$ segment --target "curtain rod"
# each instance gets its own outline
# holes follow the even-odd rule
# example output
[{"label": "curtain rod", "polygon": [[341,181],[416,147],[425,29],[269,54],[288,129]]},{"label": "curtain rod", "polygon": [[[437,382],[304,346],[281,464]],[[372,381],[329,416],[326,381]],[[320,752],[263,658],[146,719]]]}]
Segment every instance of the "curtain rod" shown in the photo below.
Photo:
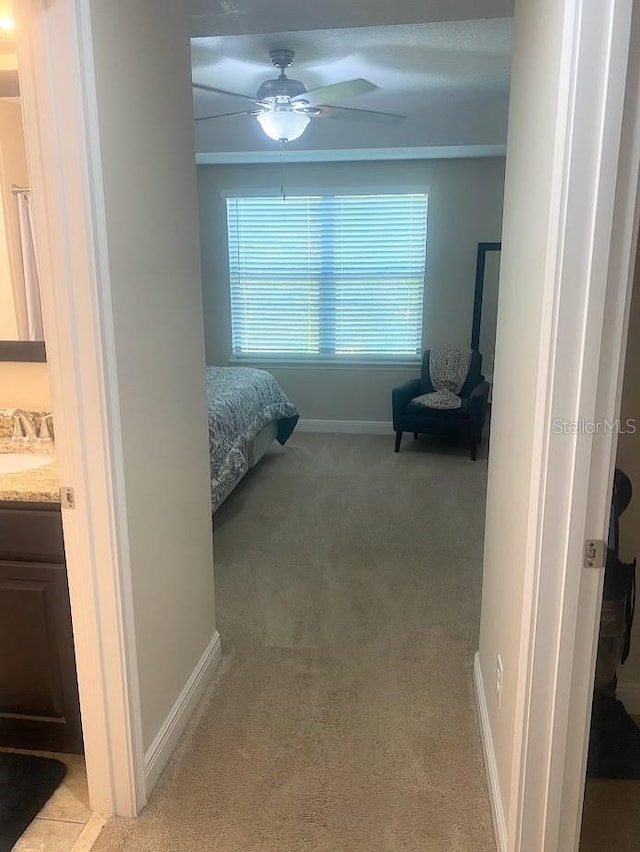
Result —
[{"label": "curtain rod", "polygon": [[22,187],[17,185],[13,185],[11,189],[12,193],[16,196],[19,194],[24,193],[29,193],[31,188],[27,187]]}]

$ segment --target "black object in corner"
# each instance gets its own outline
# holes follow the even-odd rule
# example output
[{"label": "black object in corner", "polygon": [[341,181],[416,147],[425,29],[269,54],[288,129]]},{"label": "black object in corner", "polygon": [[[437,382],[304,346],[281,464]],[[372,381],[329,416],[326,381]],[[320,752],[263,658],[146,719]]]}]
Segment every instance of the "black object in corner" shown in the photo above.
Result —
[{"label": "black object in corner", "polygon": [[0,753],[0,852],[10,852],[17,841],[51,796],[66,774],[66,766],[61,762],[54,759],[14,753]]}]

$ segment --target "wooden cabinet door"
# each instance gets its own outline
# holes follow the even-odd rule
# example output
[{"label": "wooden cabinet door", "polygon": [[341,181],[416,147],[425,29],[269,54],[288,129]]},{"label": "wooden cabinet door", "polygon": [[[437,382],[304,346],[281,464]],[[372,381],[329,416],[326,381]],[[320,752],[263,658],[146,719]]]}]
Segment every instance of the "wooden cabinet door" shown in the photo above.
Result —
[{"label": "wooden cabinet door", "polygon": [[82,753],[82,740],[70,608],[65,564],[10,561],[0,561],[0,745],[30,749],[38,749]]}]

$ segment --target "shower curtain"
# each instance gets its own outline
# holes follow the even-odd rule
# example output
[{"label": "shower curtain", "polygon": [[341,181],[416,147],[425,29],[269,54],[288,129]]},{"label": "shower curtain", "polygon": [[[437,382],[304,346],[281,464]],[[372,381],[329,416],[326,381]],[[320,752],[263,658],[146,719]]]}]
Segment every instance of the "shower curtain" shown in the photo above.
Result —
[{"label": "shower curtain", "polygon": [[33,341],[40,341],[44,340],[39,281],[36,258],[35,243],[32,222],[32,217],[29,193],[24,191],[17,193],[18,210],[25,290],[24,294],[26,307],[27,319],[26,339]]}]

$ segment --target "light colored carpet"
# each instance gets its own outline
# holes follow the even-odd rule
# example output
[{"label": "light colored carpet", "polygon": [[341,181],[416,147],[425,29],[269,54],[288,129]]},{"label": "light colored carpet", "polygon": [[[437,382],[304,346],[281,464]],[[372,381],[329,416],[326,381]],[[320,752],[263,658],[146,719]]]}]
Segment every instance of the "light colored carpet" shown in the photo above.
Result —
[{"label": "light colored carpet", "polygon": [[217,609],[225,659],[204,707],[138,821],[112,820],[94,847],[98,850],[215,850],[219,852],[322,850],[477,852],[495,849],[472,685],[472,656],[477,646],[487,459],[470,462],[464,446],[438,446],[406,436],[400,454],[393,454],[393,437],[296,434],[283,451],[276,446],[216,513],[214,532]]}]

